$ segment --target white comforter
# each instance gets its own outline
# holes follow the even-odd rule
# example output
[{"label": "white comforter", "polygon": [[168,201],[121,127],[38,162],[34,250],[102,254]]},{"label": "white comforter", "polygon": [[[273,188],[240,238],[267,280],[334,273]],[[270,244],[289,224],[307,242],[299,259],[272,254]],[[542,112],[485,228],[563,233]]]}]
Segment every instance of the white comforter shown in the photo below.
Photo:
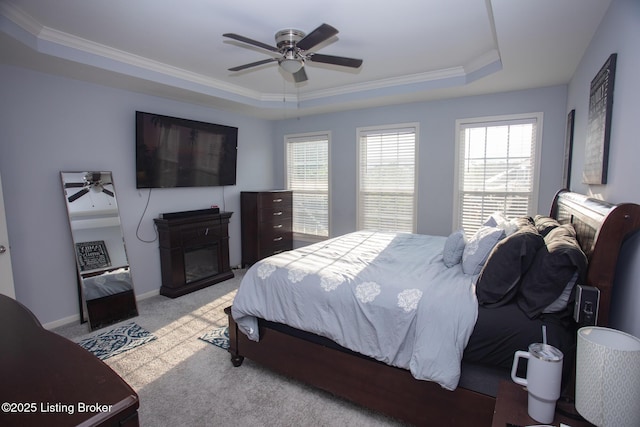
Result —
[{"label": "white comforter", "polygon": [[473,330],[477,316],[477,302],[474,290],[475,276],[463,275],[460,264],[448,269],[442,261],[442,252],[446,238],[437,236],[372,232],[356,232],[267,258],[253,265],[244,276],[233,304],[232,314],[242,332],[255,341],[259,341],[257,317],[284,324],[330,338],[342,346],[397,367],[408,369],[416,379],[436,381],[445,389],[452,390],[457,387],[463,351]]}]

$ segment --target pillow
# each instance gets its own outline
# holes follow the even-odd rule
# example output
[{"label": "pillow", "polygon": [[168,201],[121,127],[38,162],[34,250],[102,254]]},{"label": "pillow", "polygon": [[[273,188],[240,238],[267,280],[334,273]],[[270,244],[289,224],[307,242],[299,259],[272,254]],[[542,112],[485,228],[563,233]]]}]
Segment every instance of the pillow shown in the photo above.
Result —
[{"label": "pillow", "polygon": [[467,243],[464,249],[462,259],[462,269],[465,274],[479,274],[491,251],[498,241],[504,237],[505,233],[503,229],[495,227],[482,226]]},{"label": "pillow", "polygon": [[561,224],[555,219],[547,216],[539,215],[534,216],[534,223],[540,234],[544,237],[552,230]]},{"label": "pillow", "polygon": [[502,223],[506,221],[502,212],[495,212],[489,216],[482,225],[484,226],[493,227],[497,227]]},{"label": "pillow", "polygon": [[502,212],[495,212],[489,216],[483,225],[484,226],[496,227],[505,230],[505,236],[508,236],[517,230],[517,225],[506,218]]},{"label": "pillow", "polygon": [[587,268],[587,259],[576,239],[576,235],[572,225],[567,224],[553,228],[544,239],[546,244],[538,251],[531,267],[526,273],[520,286],[517,298],[517,302],[521,309],[531,318],[537,317],[543,310],[560,297],[573,275],[577,272],[579,281],[583,279]]},{"label": "pillow", "polygon": [[515,225],[516,229],[519,229],[523,227],[530,226],[535,226],[534,220],[532,217],[528,216],[523,216],[521,217],[516,217],[510,220],[511,224]]},{"label": "pillow", "polygon": [[445,265],[449,268],[461,262],[462,257],[463,253],[466,243],[466,238],[463,230],[459,230],[449,235],[445,243],[443,254],[443,260]]},{"label": "pillow", "polygon": [[516,294],[521,280],[532,264],[539,249],[545,245],[543,237],[539,234],[533,225],[521,228],[513,234],[500,241],[492,250],[481,272],[476,285],[476,294],[479,304],[489,307],[498,307],[511,301]]}]

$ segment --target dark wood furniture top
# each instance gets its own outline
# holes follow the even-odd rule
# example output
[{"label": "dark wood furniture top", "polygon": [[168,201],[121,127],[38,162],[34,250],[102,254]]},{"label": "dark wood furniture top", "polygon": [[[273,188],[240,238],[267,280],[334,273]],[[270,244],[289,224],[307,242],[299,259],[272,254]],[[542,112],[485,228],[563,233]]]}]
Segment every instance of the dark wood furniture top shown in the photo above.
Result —
[{"label": "dark wood furniture top", "polygon": [[0,354],[0,366],[2,382],[0,389],[0,400],[3,406],[0,412],[0,425],[9,426],[139,426],[138,413],[139,401],[136,392],[115,372],[107,365],[92,354],[69,340],[43,328],[35,316],[22,304],[4,295],[0,295],[0,336],[2,347]]},{"label": "dark wood furniture top", "polygon": [[[509,425],[526,426],[540,424],[528,415],[528,395],[526,388],[509,381],[504,381],[500,383],[493,419],[491,427],[505,427]],[[558,427],[560,423],[564,423],[572,427],[593,427],[593,425],[581,417],[575,412],[575,408],[573,404],[568,402],[558,401],[557,409],[552,426]]]},{"label": "dark wood furniture top", "polygon": [[264,258],[293,248],[292,221],[292,192],[287,190],[274,190],[270,191],[241,191],[241,218],[242,266],[249,266]]},{"label": "dark wood furniture top", "polygon": [[205,209],[206,210],[191,211],[163,214],[162,218],[154,219],[159,235],[159,246],[161,261],[161,269],[162,283],[159,294],[173,298],[201,289],[234,277],[229,260],[229,240],[228,225],[233,212],[221,212]]},{"label": "dark wood furniture top", "polygon": [[[415,425],[488,426],[492,424],[495,398],[459,386],[454,392],[444,390],[435,383],[416,380],[407,371],[383,364],[345,350],[312,343],[297,336],[269,328],[267,322],[260,322],[260,342],[251,341],[239,331],[228,309],[231,362],[238,367],[245,356],[278,372],[320,388],[376,411]],[[604,327],[608,324],[611,294],[619,251],[626,237],[640,229],[640,206],[635,204],[614,205],[562,190],[554,198],[550,214],[562,223],[573,223],[578,239],[589,260],[586,285],[600,287],[601,295],[598,324]]]}]

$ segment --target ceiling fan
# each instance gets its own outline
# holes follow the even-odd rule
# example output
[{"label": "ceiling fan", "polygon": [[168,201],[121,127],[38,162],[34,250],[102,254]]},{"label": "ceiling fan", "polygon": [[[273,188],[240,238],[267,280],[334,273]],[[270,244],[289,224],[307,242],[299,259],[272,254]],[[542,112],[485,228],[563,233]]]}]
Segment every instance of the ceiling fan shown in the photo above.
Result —
[{"label": "ceiling fan", "polygon": [[278,56],[231,68],[228,71],[238,71],[276,61],[283,70],[292,74],[296,84],[308,80],[304,66],[307,61],[337,65],[353,68],[359,68],[362,64],[362,59],[357,59],[330,55],[318,54],[309,50],[337,34],[338,30],[327,24],[322,24],[308,34],[296,29],[287,29],[279,31],[275,34],[276,46],[272,46],[234,33],[226,33],[222,36],[258,47],[278,54]]},{"label": "ceiling fan", "polygon": [[112,183],[102,179],[102,174],[99,172],[87,172],[83,177],[83,182],[78,182],[64,183],[64,188],[81,188],[81,190],[68,197],[68,201],[71,203],[88,193],[92,189],[97,192],[102,192],[114,198],[114,193],[103,186],[107,185],[112,185]]}]

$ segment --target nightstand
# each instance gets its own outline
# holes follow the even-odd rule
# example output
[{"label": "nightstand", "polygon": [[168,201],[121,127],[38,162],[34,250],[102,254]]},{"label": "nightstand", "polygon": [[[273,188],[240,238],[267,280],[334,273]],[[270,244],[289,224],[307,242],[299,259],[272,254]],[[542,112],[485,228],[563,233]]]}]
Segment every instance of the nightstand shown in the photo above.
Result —
[{"label": "nightstand", "polygon": [[[528,394],[525,388],[510,381],[502,381],[499,386],[493,417],[492,427],[506,427],[510,424],[520,426],[540,425],[540,423],[529,417],[527,409]],[[593,427],[592,424],[584,420],[578,420],[565,415],[561,413],[557,409],[554,420],[552,425],[557,427],[562,423],[571,427]],[[575,413],[574,405],[566,402],[559,401],[557,408],[570,413]]]}]

